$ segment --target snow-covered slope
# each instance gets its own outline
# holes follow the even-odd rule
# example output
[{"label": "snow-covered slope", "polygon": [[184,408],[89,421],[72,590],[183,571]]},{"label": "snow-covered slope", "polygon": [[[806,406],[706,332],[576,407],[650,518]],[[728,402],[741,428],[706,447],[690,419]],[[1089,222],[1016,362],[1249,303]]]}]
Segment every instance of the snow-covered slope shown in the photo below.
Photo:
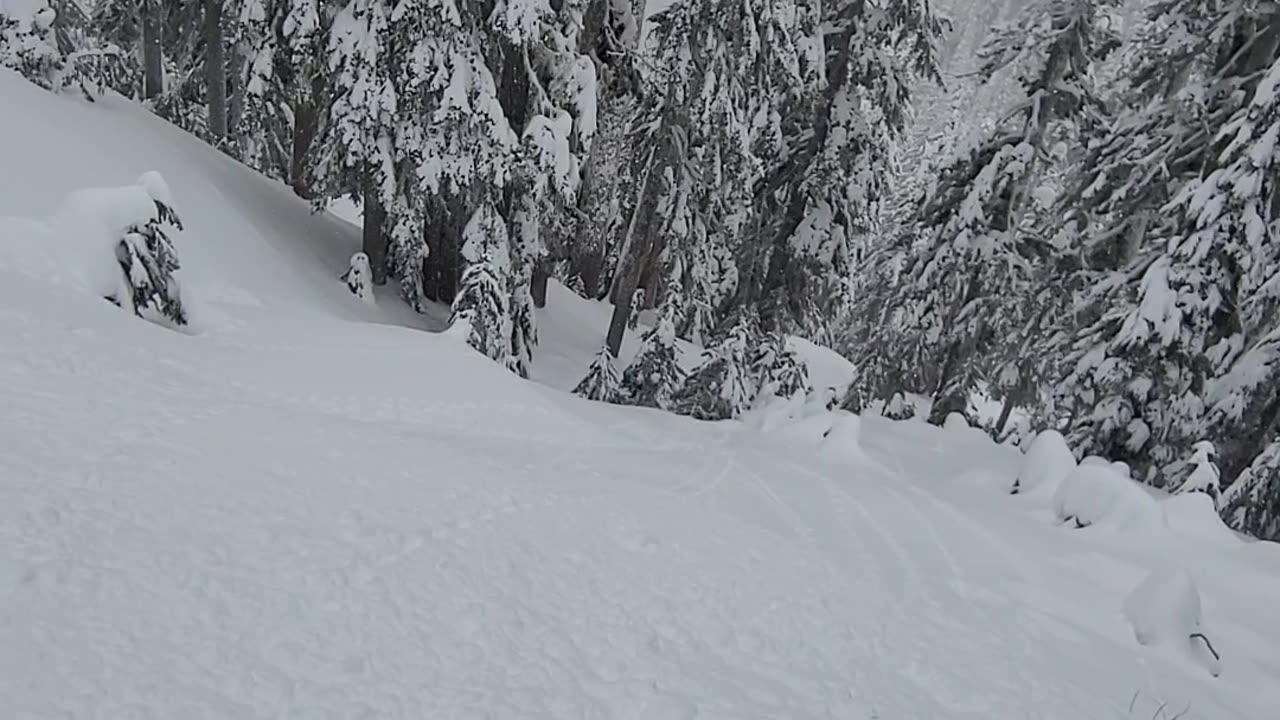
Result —
[{"label": "snow-covered slope", "polygon": [[[1268,599],[1280,597],[1280,547],[1209,542],[1173,529],[1133,536],[1056,527],[1048,504],[1006,494],[1019,458],[976,431],[865,419],[858,452],[813,452],[813,444],[731,423],[702,424],[660,413],[589,404],[546,385],[522,381],[443,336],[402,327],[394,301],[367,310],[335,281],[357,240],[349,230],[152,118],[120,102],[92,105],[44,94],[0,72],[0,157],[19,159],[0,168],[0,216],[44,217],[79,186],[132,182],[144,169],[164,172],[191,230],[180,241],[188,284],[216,321],[187,336],[136,319],[90,294],[41,280],[0,254],[0,714],[6,717],[343,718],[1138,718],[1266,719],[1280,701],[1280,624]],[[1217,679],[1176,647],[1139,645],[1125,612],[1126,598],[1150,573],[1174,562],[1199,588],[1202,628],[1224,657]],[[553,299],[544,316],[544,355],[570,357],[568,333],[594,308]],[[0,223],[0,245],[15,243],[16,222]],[[604,325],[594,325],[577,342],[593,346]]]}]

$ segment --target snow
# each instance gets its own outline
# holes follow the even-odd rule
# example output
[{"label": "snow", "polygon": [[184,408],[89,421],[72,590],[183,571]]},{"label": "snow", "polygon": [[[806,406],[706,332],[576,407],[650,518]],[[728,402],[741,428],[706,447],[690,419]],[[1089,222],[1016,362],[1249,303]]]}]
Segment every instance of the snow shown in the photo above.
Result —
[{"label": "snow", "polygon": [[1054,495],[1054,511],[1059,521],[1074,523],[1076,527],[1099,527],[1121,532],[1148,531],[1162,523],[1156,502],[1139,484],[1119,474],[1105,461],[1101,463],[1087,459],[1067,475]]},{"label": "snow", "polygon": [[857,463],[865,462],[865,454],[860,443],[861,433],[861,419],[856,415],[842,411],[838,411],[835,416],[830,429],[824,437],[822,445],[822,453],[827,458]]},{"label": "snow", "polygon": [[1218,514],[1213,499],[1205,493],[1188,493],[1168,497],[1160,501],[1160,506],[1164,515],[1166,525],[1173,531],[1209,546],[1232,548],[1239,546],[1242,542],[1231,529],[1227,527]]},{"label": "snow", "polygon": [[1203,638],[1207,636],[1202,629],[1202,606],[1200,594],[1195,582],[1187,572],[1180,568],[1167,567],[1154,570],[1126,597],[1123,610],[1133,628],[1135,637],[1142,646],[1179,644],[1198,657],[1203,657],[1211,674],[1217,676],[1220,672],[1220,662],[1209,653],[1202,655],[1200,651],[1206,648]]},{"label": "snow", "polygon": [[1052,497],[1057,491],[1062,482],[1076,469],[1076,462],[1062,435],[1055,430],[1045,430],[1035,437],[1022,460],[1013,488],[1014,494],[1047,495]]},{"label": "snow", "polygon": [[[567,394],[602,339],[609,309],[552,286],[531,383],[438,334],[439,318],[417,316],[380,287],[377,306],[360,302],[338,279],[359,246],[359,231],[337,218],[311,214],[305,202],[118,98],[92,104],[48,94],[0,71],[0,343],[0,696],[6,717],[319,718],[917,718],[1151,718],[1160,707],[1187,708],[1185,720],[1254,720],[1271,717],[1280,698],[1280,625],[1267,598],[1280,597],[1280,548],[1267,542],[1210,547],[1161,523],[1149,544],[1122,533],[1067,532],[1006,493],[1023,458],[981,436],[870,416],[855,423],[863,459],[831,462],[820,453],[823,430],[808,445],[790,442],[783,431],[810,422],[849,429],[853,420],[822,408],[773,434],[736,422],[701,423],[651,410],[594,404]],[[177,239],[184,281],[212,318],[196,336],[168,332],[48,273],[61,266],[30,250],[57,243],[46,222],[77,189],[133,185],[149,169],[162,173],[187,228]],[[1195,581],[1223,662],[1221,676],[1137,641],[1120,608],[1150,570],[1172,555]],[[998,480],[986,490],[964,478]]]}]

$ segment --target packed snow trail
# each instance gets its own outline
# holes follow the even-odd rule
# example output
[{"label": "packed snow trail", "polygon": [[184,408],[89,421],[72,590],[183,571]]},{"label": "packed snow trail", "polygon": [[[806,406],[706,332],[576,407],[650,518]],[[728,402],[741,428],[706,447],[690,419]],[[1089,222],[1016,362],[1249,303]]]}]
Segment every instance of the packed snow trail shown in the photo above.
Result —
[{"label": "packed snow trail", "polygon": [[[76,187],[133,181],[152,160],[167,177],[190,229],[180,240],[185,279],[210,321],[188,336],[144,322],[87,293],[32,272],[23,222],[0,222],[0,716],[20,718],[735,718],[1138,718],[1167,717],[1266,720],[1280,699],[1280,628],[1267,598],[1280,597],[1280,557],[1274,544],[1223,545],[1172,532],[1135,538],[1057,527],[1048,506],[1007,495],[1019,456],[966,429],[946,432],[914,422],[865,421],[858,462],[826,460],[813,443],[757,433],[738,423],[704,424],[656,412],[591,404],[514,376],[446,337],[395,326],[399,312],[385,295],[373,309],[349,295],[338,280],[355,236],[215,152],[129,107],[89,106],[22,87],[0,72],[0,101],[24,112],[0,114],[0,156],[25,158],[26,176],[0,171],[0,214],[40,219]],[[1122,608],[1132,589],[1170,558],[1184,566],[1200,587],[1205,624],[1225,659],[1218,679],[1175,651],[1138,645]],[[544,355],[559,359],[548,380],[595,350],[554,344],[596,308],[557,294],[544,316]],[[28,149],[44,144],[49,166]]]}]

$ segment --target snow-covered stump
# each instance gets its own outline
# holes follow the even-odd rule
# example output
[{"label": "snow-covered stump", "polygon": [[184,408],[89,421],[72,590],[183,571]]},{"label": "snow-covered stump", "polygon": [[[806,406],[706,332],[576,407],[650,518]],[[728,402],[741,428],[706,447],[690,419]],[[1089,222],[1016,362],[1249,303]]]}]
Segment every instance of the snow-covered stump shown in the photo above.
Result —
[{"label": "snow-covered stump", "polygon": [[373,283],[372,272],[368,256],[362,252],[357,252],[351,256],[348,269],[341,278],[345,283],[349,291],[356,297],[366,304],[375,305],[376,301],[373,291]]},{"label": "snow-covered stump", "polygon": [[1011,489],[1011,494],[1038,495],[1052,497],[1057,491],[1062,482],[1076,469],[1077,465],[1074,457],[1067,445],[1065,438],[1055,430],[1045,430],[1035,437],[1023,458],[1017,475]]},{"label": "snow-covered stump", "polygon": [[1201,665],[1215,677],[1221,674],[1221,657],[1202,629],[1202,605],[1198,588],[1189,574],[1181,568],[1165,568],[1152,571],[1126,598],[1123,605],[1124,614],[1131,625],[1138,643],[1145,646],[1166,646],[1183,648]]}]

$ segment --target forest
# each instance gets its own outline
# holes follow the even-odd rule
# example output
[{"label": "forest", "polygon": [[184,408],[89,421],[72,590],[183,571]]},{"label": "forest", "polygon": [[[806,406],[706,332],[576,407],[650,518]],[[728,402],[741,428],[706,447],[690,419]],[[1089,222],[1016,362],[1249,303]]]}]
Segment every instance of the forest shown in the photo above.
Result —
[{"label": "forest", "polygon": [[[0,64],[53,91],[94,99],[121,94],[292,190],[320,210],[345,197],[361,207],[361,240],[344,275],[353,290],[391,283],[410,307],[449,306],[452,332],[489,358],[524,377],[539,344],[535,309],[545,304],[550,280],[613,307],[597,356],[576,392],[593,400],[653,407],[708,420],[738,417],[760,399],[814,390],[786,338],[798,336],[836,350],[853,362],[856,377],[831,400],[848,411],[909,417],[924,396],[928,422],[940,425],[983,395],[1003,409],[984,429],[1000,442],[1017,433],[1013,419],[1062,433],[1074,453],[1127,463],[1135,478],[1157,488],[1207,491],[1231,528],[1280,540],[1280,6],[1269,0],[951,0],[679,0],[661,9],[626,0],[0,0]],[[631,364],[618,361],[625,330],[650,317]],[[688,372],[674,358],[680,339],[705,348],[705,361]],[[1212,460],[1212,480],[1196,471]]]}]

